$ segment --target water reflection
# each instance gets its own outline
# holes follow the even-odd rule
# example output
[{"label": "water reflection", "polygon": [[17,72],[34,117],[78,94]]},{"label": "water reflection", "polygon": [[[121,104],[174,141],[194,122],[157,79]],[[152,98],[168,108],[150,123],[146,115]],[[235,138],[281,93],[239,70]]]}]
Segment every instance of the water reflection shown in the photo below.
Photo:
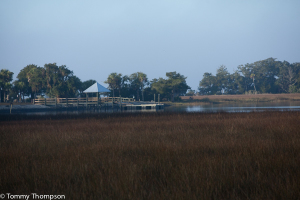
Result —
[{"label": "water reflection", "polygon": [[[111,113],[122,112],[126,113],[133,112],[165,112],[163,111],[172,112],[248,112],[274,111],[300,111],[300,101],[294,101],[290,102],[269,102],[263,103],[265,102],[251,103],[226,103],[212,104],[192,105],[172,106],[166,107],[163,109],[156,110],[158,109],[133,110],[122,110],[122,111],[115,109],[114,111],[111,109],[100,109],[102,110],[94,109],[78,109],[80,110],[74,109],[58,110],[36,111],[31,110],[31,112],[26,111],[12,112],[12,114],[40,115],[46,115],[69,114],[81,114],[104,113]],[[8,114],[10,113],[5,113]]]},{"label": "water reflection", "polygon": [[[105,113],[118,113],[122,112],[123,113],[142,112],[162,112],[165,110],[161,109],[158,110],[156,109],[135,110],[124,110],[120,111],[120,109],[113,109],[115,110],[109,109],[79,109],[81,110],[73,109],[67,109],[63,110],[53,110],[49,111],[27,112],[18,112],[18,114],[35,115],[49,115],[68,114],[77,114],[75,115],[82,114],[86,114]],[[15,112],[14,114],[16,114]]]}]

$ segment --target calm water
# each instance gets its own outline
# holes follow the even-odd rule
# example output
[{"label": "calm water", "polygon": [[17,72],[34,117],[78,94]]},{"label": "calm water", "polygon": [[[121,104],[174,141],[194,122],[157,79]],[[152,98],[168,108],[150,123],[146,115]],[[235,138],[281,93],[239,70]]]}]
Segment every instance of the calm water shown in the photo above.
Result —
[{"label": "calm water", "polygon": [[263,103],[265,102],[253,103],[231,103],[209,104],[202,105],[188,106],[183,106],[169,107],[165,108],[165,111],[170,111],[197,112],[243,112],[264,111],[299,111],[300,109],[300,102],[296,102],[294,101],[292,102],[271,102]]},{"label": "calm water", "polygon": [[[229,103],[211,104],[207,104],[191,106],[170,106],[166,107],[162,110],[157,110],[160,112],[166,111],[169,112],[250,112],[273,111],[300,111],[300,102],[295,101],[291,102],[279,102],[257,103]],[[113,113],[112,110],[100,110],[102,111],[96,110],[91,109],[89,110],[67,110],[63,111],[29,112],[18,112],[18,114],[38,115],[53,114],[51,115],[62,114],[70,114],[93,113]],[[143,110],[133,111],[129,110],[121,112],[156,112],[156,110]],[[118,109],[113,112],[120,112]]]}]

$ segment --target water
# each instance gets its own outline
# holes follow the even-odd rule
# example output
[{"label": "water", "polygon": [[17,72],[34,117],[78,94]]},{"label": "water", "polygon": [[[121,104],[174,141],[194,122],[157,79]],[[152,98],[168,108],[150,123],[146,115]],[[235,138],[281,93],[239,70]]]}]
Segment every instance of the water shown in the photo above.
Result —
[{"label": "water", "polygon": [[186,112],[251,112],[258,111],[256,112],[263,111],[300,111],[300,102],[294,101],[292,102],[272,102],[244,103],[230,103],[208,104],[199,105],[187,106],[173,106],[167,107],[166,106],[165,111],[169,111]]},{"label": "water", "polygon": [[[130,112],[161,112],[165,111],[170,112],[251,112],[274,111],[300,111],[300,101],[293,101],[289,102],[289,101],[284,102],[269,102],[247,103],[225,103],[211,104],[193,105],[171,106],[167,106],[162,110],[148,109],[150,110],[126,110],[121,112],[127,113]],[[89,109],[87,110],[83,109],[79,110],[75,109],[68,109],[64,110],[60,110],[38,111],[36,112],[32,110],[31,112],[23,112],[21,111],[17,113],[12,113],[15,114],[40,115],[44,115],[48,114],[52,115],[61,114],[81,114],[86,113],[84,114],[93,113],[111,113],[115,112],[116,113],[120,112],[120,110],[116,110],[112,111],[111,109],[105,110]]]}]

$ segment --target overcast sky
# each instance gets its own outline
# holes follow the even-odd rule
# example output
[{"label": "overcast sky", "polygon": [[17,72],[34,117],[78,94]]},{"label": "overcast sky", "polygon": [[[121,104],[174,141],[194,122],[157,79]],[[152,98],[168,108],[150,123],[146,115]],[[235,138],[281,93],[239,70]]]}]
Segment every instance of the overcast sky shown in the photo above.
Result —
[{"label": "overcast sky", "polygon": [[239,65],[249,63],[273,57],[281,61],[285,60],[291,63],[300,62],[300,0],[294,0],[160,0],[145,1],[141,0],[88,0],[84,1],[66,0],[0,0],[0,69],[7,69],[14,72],[14,79],[21,69],[30,64],[34,64],[42,67],[47,63],[57,63],[57,65],[66,65],[77,76],[83,81],[90,79],[94,79],[105,86],[104,82],[110,73],[115,72],[129,75],[135,72],[144,72],[150,80],[161,77],[165,78],[166,72],[175,71],[187,77],[187,82],[194,90],[198,88],[199,83],[205,72],[216,73],[217,68],[224,64],[231,74]]}]

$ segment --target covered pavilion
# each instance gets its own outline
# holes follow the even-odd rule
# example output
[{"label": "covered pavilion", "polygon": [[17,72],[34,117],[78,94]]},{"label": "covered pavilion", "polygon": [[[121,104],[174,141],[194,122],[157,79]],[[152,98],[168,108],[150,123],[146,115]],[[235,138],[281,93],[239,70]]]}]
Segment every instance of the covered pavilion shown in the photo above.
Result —
[{"label": "covered pavilion", "polygon": [[83,92],[84,94],[85,92],[88,99],[88,94],[96,94],[98,103],[99,101],[99,94],[101,93],[105,93],[112,92],[97,82],[95,83],[91,86],[85,90]]}]

